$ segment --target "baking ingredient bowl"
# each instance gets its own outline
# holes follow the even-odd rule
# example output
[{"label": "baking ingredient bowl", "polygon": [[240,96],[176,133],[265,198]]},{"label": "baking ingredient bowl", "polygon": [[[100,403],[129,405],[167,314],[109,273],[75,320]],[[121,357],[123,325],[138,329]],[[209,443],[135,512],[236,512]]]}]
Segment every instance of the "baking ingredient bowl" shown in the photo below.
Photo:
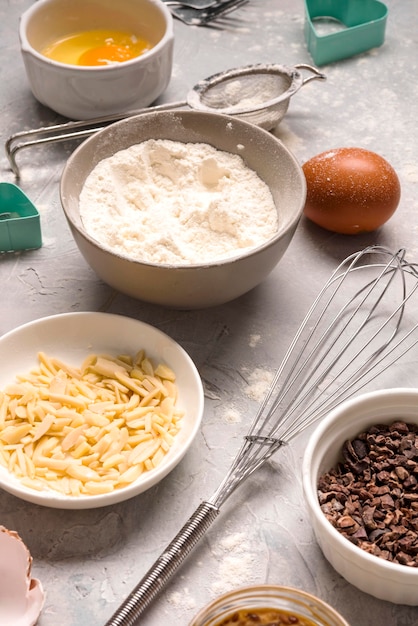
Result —
[{"label": "baking ingredient bowl", "polygon": [[[232,626],[236,624],[300,624],[300,626],[349,626],[344,618],[340,615],[329,605],[311,594],[301,590],[283,586],[266,584],[239,588],[224,594],[211,602],[199,611],[188,626]],[[252,617],[246,621],[245,616],[249,612]],[[260,619],[254,619],[256,614]]]},{"label": "baking ingredient bowl", "polygon": [[[164,333],[150,325],[125,316],[92,312],[76,312],[45,317],[16,328],[0,337],[0,401],[4,400],[3,392],[8,392],[10,410],[16,412],[17,425],[28,430],[13,435],[9,421],[2,423],[0,429],[0,488],[24,500],[49,507],[65,509],[84,509],[105,506],[131,498],[155,485],[169,474],[185,455],[199,430],[203,411],[203,392],[201,380],[194,364],[182,347]],[[162,367],[163,380],[167,375],[167,368],[175,373],[175,380],[164,384],[166,389],[174,389],[177,395],[174,405],[175,413],[179,413],[178,432],[170,436],[160,418],[165,412],[158,394],[151,400],[156,388],[150,388],[150,397],[138,403],[130,389],[135,390],[144,377],[135,366],[128,380],[119,359],[115,374],[109,374],[109,358],[132,356],[142,350],[154,369],[145,378],[150,381]],[[133,464],[143,463],[139,456],[141,443],[152,440],[150,433],[156,434],[156,428],[164,440],[169,442],[155,467],[147,465],[139,476],[121,483],[105,492],[99,482],[109,484],[115,469],[122,475],[124,462],[117,449]],[[43,374],[53,371],[52,380],[44,383],[47,389],[35,394],[32,387],[34,373],[29,382],[33,403],[15,387],[24,384],[20,377],[39,369],[39,352],[44,353],[46,360],[41,367]],[[74,370],[79,372],[89,355],[101,356],[101,377],[92,372],[80,378]],[[75,492],[70,485],[77,486],[74,478],[89,485],[88,492]],[[17,458],[23,470],[21,477],[9,470]],[[32,477],[44,479],[41,488],[33,488]],[[139,421],[153,420],[141,434]],[[47,364],[56,358],[62,366],[54,369]],[[60,489],[62,475],[69,492]],[[85,468],[94,469],[103,478],[97,477]],[[67,434],[75,439],[64,444]],[[59,387],[64,376],[66,389]],[[26,407],[26,415],[22,414],[22,406]],[[98,481],[95,488],[90,479]],[[5,414],[3,406],[1,410],[2,420]],[[56,448],[57,439],[63,444]],[[138,398],[146,398],[141,391]],[[34,434],[34,427],[42,429]],[[111,387],[116,392],[109,395]],[[153,403],[157,408],[149,410]]]},{"label": "baking ingredient bowl", "polygon": [[[247,122],[221,114],[192,111],[163,112],[159,111],[127,118],[100,131],[81,144],[69,158],[62,175],[60,190],[62,206],[77,245],[88,263],[105,282],[121,292],[142,300],[178,309],[195,309],[222,304],[247,292],[264,280],[277,264],[290,244],[302,213],[306,194],[306,185],[302,170],[292,153],[272,134]],[[226,259],[212,262],[184,264],[153,263],[134,260],[126,254],[117,253],[100,243],[88,233],[80,215],[80,196],[87,178],[98,163],[124,149],[151,139],[171,140],[175,142],[208,144],[219,150],[242,157],[244,163],[269,187],[278,215],[278,227],[276,232],[263,244]],[[164,233],[165,224],[160,226]]]},{"label": "baking ingredient bowl", "polygon": [[[120,0],[116,3],[111,0],[39,0],[21,15],[19,30],[22,55],[30,87],[37,100],[60,114],[72,119],[86,119],[129,111],[150,105],[165,90],[171,78],[174,40],[172,15],[162,0]],[[105,65],[81,65],[72,58],[72,47],[68,46],[69,62],[46,56],[45,50],[59,42],[83,33],[85,37],[91,37],[92,50],[98,49],[97,32],[110,30],[117,35],[123,32],[135,40],[140,39],[147,43],[147,48],[143,53],[122,62],[111,62]],[[75,42],[73,49],[83,51],[84,47]]]},{"label": "baking ingredient bowl", "polygon": [[[351,442],[359,435],[380,424],[392,424],[397,421],[418,425],[418,389],[396,388],[369,392],[343,402],[322,421],[310,438],[303,460],[303,487],[310,519],[318,542],[327,560],[346,580],[362,591],[380,599],[399,604],[418,605],[418,568],[393,561],[370,553],[375,547],[358,547],[327,519],[329,508],[321,508],[319,501],[318,482],[320,477],[330,472],[339,462],[343,462],[342,449],[345,442]],[[341,509],[340,529],[352,522],[349,518],[363,519],[371,539],[370,529],[378,531],[375,537],[379,536],[376,518],[369,519],[369,515],[379,508],[379,497],[397,498],[404,497],[402,488],[397,491],[396,483],[406,470],[393,447],[393,455],[398,459],[399,465],[389,477],[390,469],[376,480],[378,491],[374,502],[367,506],[362,501],[362,517],[355,510],[345,516],[345,509]],[[385,520],[392,519],[392,513],[396,515],[397,507],[389,502],[389,508]],[[391,538],[402,537],[401,520]],[[406,511],[415,505],[405,498]],[[382,436],[382,443],[373,449],[378,450],[380,445],[388,442],[386,437]],[[390,523],[384,520],[383,532],[392,532],[385,527]],[[387,479],[390,483],[389,490],[384,484]],[[365,458],[362,453],[359,457],[361,463]],[[371,479],[365,489],[371,489]],[[379,519],[383,522],[381,513]]]}]

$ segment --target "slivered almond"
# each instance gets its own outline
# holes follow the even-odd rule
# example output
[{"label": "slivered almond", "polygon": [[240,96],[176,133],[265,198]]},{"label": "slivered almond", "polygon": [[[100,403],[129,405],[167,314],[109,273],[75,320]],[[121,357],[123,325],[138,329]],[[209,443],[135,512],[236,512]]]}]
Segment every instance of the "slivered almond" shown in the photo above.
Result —
[{"label": "slivered almond", "polygon": [[0,391],[0,464],[16,474],[27,487],[38,490],[46,488],[75,497],[101,494],[121,488],[134,481],[144,472],[153,469],[167,454],[179,430],[182,415],[176,407],[177,389],[173,371],[163,363],[155,366],[141,349],[134,357],[123,355],[114,358],[107,355],[89,355],[78,369],[41,352],[38,367],[26,375],[16,376],[16,382],[8,384],[7,391]]}]

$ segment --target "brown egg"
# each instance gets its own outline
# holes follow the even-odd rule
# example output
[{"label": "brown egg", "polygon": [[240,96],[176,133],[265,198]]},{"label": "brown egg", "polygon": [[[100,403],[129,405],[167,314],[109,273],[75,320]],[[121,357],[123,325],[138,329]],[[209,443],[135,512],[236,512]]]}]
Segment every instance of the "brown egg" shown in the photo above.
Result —
[{"label": "brown egg", "polygon": [[311,221],[328,230],[343,234],[355,234],[373,231],[382,225],[392,216],[399,204],[401,192],[399,179],[393,167],[380,155],[361,148],[347,147],[327,151],[313,157],[302,166],[307,184],[307,195],[304,213]]}]

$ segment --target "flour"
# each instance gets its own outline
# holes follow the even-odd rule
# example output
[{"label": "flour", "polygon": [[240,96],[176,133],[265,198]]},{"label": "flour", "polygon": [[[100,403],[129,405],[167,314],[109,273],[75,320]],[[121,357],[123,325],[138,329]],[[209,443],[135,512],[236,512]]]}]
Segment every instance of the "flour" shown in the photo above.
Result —
[{"label": "flour", "polygon": [[241,532],[237,532],[223,538],[214,549],[215,556],[218,561],[218,570],[211,584],[210,589],[211,593],[216,596],[225,592],[244,585],[254,583],[257,575],[257,564],[259,561],[259,552],[250,541],[247,533]]},{"label": "flour", "polygon": [[255,348],[261,339],[261,336],[258,334],[254,334],[250,336],[249,345],[249,347],[254,348]]},{"label": "flour", "polygon": [[260,74],[249,74],[245,80],[231,80],[226,82],[223,89],[217,91],[218,99],[215,104],[217,107],[230,108],[240,110],[250,110],[255,109],[282,95],[285,91],[274,75],[270,76],[267,74],[260,72]]},{"label": "flour", "polygon": [[262,368],[257,368],[252,372],[250,374],[248,380],[249,385],[245,387],[245,392],[247,396],[251,399],[259,402],[263,400],[273,380],[274,375],[271,371],[260,369]]},{"label": "flour", "polygon": [[182,607],[180,608],[190,610],[196,608],[196,601],[190,593],[190,589],[186,588],[182,592],[178,591],[173,592],[167,595],[167,599],[170,604],[177,607]]},{"label": "flour", "polygon": [[175,142],[167,140],[149,140],[121,151],[97,164],[86,180],[80,196],[80,215],[87,233],[112,251],[136,260],[154,263],[188,265],[214,262],[241,254],[266,242],[278,231],[278,213],[269,189],[253,170],[248,168],[240,156],[217,150],[208,144]]},{"label": "flour", "polygon": [[233,408],[229,407],[230,408],[227,408],[224,414],[224,421],[230,424],[240,423],[242,420],[241,415],[239,411]]}]

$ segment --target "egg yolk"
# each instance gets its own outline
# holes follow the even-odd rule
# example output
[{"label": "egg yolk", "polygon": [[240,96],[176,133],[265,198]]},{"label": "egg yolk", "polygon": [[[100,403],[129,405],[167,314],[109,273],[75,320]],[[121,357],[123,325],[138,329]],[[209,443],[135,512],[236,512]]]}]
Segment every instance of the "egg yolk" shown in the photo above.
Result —
[{"label": "egg yolk", "polygon": [[79,65],[85,65],[89,66],[94,65],[105,65],[123,62],[131,59],[135,56],[128,47],[116,45],[108,42],[107,44],[90,49],[85,52],[79,57],[78,62]]},{"label": "egg yolk", "polygon": [[127,61],[139,56],[151,48],[151,43],[136,35],[116,30],[92,30],[73,34],[52,43],[41,52],[52,60],[67,64],[87,66],[103,66],[115,64]]}]

